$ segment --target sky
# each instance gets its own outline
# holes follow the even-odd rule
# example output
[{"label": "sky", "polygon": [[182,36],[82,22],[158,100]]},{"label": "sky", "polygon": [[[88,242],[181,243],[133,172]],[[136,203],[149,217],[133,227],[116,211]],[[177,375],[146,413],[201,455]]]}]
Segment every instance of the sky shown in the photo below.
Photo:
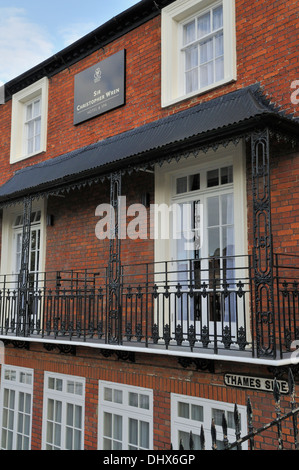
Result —
[{"label": "sky", "polygon": [[0,0],[0,86],[45,60],[66,47],[75,41],[138,2],[138,0],[57,0],[44,1],[40,0]]}]

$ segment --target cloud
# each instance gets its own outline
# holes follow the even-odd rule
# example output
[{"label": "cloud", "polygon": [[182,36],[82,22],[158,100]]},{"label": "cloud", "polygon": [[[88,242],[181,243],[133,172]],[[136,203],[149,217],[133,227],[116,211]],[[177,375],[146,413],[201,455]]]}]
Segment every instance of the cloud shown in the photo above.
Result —
[{"label": "cloud", "polygon": [[47,58],[54,54],[54,46],[47,33],[38,25],[29,20],[26,15],[26,10],[22,8],[16,8],[12,7],[4,8],[0,8],[0,85],[14,78],[38,64]]},{"label": "cloud", "polygon": [[84,36],[92,31],[97,28],[98,24],[91,22],[85,22],[81,23],[75,23],[71,24],[64,28],[60,29],[59,34],[65,47],[66,47],[73,43]]}]

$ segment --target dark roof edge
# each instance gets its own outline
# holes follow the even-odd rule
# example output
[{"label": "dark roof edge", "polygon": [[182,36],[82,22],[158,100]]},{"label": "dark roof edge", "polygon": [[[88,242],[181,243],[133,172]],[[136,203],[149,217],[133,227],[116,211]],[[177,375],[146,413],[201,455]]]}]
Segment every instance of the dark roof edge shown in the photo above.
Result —
[{"label": "dark roof edge", "polygon": [[243,122],[232,125],[222,129],[217,129],[200,136],[194,136],[183,143],[179,142],[167,145],[164,149],[164,156],[161,158],[161,149],[153,149],[142,155],[143,159],[141,163],[139,160],[141,155],[135,155],[119,161],[108,163],[96,169],[87,170],[75,175],[70,175],[54,181],[36,186],[28,191],[28,189],[17,192],[8,197],[0,198],[0,207],[7,204],[13,204],[29,194],[34,198],[54,194],[63,191],[69,187],[83,186],[89,181],[105,179],[113,172],[118,171],[128,172],[144,168],[148,168],[160,163],[173,161],[179,156],[189,155],[195,152],[201,151],[205,152],[209,149],[216,149],[220,146],[226,146],[231,142],[239,142],[240,139],[247,139],[254,132],[267,128],[280,138],[290,132],[290,138],[298,142],[298,123],[292,122],[286,118],[271,112],[272,113],[253,117]]},{"label": "dark roof edge", "polygon": [[13,79],[5,84],[5,101],[11,100],[12,95],[25,88],[40,79],[46,76],[49,78],[76,63],[89,55],[150,20],[159,15],[162,8],[172,3],[175,0],[141,0],[133,6],[116,16],[70,45],[39,64]]}]

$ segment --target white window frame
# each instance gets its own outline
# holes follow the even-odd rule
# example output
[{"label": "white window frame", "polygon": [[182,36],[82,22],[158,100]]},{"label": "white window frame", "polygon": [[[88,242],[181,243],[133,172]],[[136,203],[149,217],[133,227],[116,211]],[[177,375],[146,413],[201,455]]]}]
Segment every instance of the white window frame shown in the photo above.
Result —
[{"label": "white window frame", "polygon": [[[245,143],[241,141],[238,145],[230,144],[225,148],[222,148],[215,152],[211,150],[201,156],[195,157],[190,156],[187,160],[166,164],[161,167],[157,165],[155,172],[155,202],[157,206],[161,206],[165,205],[169,208],[175,200],[174,193],[175,189],[174,185],[177,177],[182,176],[200,173],[202,169],[207,170],[233,165],[234,212],[235,216],[235,256],[241,256],[246,255],[248,251],[247,226],[246,159]],[[158,235],[155,239],[155,262],[158,263],[173,259],[173,242],[171,236],[162,240]],[[155,225],[157,234],[171,232],[171,228],[168,217],[159,218],[159,214],[155,214]],[[181,195],[177,196],[182,199]]]},{"label": "white window frame", "polygon": [[[167,107],[181,101],[206,92],[214,88],[233,81],[237,79],[236,58],[235,8],[235,0],[192,0],[178,0],[173,3],[162,10],[161,59],[161,103],[162,107]],[[220,80],[187,94],[185,92],[185,79],[184,54],[182,51],[182,36],[183,24],[198,16],[205,11],[221,3],[223,4],[223,22],[224,44],[224,77]]]},{"label": "white window frame", "polygon": [[[193,397],[185,395],[171,394],[171,442],[175,449],[179,449],[180,442],[179,435],[180,431],[189,435],[191,430],[194,437],[195,436],[200,436],[202,425],[205,436],[205,450],[212,450],[211,426],[213,417],[212,410],[215,409],[220,410],[225,412],[226,418],[228,413],[234,413],[235,404],[211,400],[198,397]],[[189,405],[189,411],[192,405],[198,406],[203,408],[203,421],[178,416],[178,406],[179,402]],[[241,433],[242,437],[247,434],[247,421],[246,406],[238,406],[238,410],[240,415]],[[223,432],[221,424],[216,422],[215,424],[217,441],[223,442]],[[229,427],[230,421],[227,419],[228,427],[228,438],[230,443],[234,443],[236,439],[235,430]],[[242,445],[242,450],[246,450],[248,446],[246,443]]]},{"label": "white window frame", "polygon": [[[7,419],[13,427],[9,429],[13,433],[12,440],[12,446],[11,450],[31,450],[32,418],[33,396],[34,373],[33,369],[23,368],[5,364],[3,364],[1,374],[1,390],[0,407],[1,413],[0,417],[1,429],[1,433],[0,448],[3,450],[8,447],[2,447],[5,430],[3,427],[3,420],[6,419],[6,414],[4,410],[4,399],[5,390],[15,394],[14,409],[9,408]],[[17,442],[18,435],[21,435],[23,440],[25,436],[28,440],[28,445],[24,447],[23,443],[19,449]],[[22,405],[21,398],[21,394],[30,396],[30,401],[29,408],[31,409],[26,408],[26,399]],[[23,418],[20,422],[18,418],[21,415]],[[23,420],[25,414],[28,420]],[[20,430],[20,425],[22,429],[21,433],[17,432]],[[27,428],[27,433],[25,430],[25,425]]]},{"label": "white window frame", "polygon": [[[12,100],[11,140],[10,153],[10,164],[15,163],[46,151],[47,139],[48,104],[48,78],[45,77],[13,95]],[[41,123],[40,146],[38,150],[28,154],[26,146],[27,137],[26,134],[26,108],[28,104],[37,99],[38,97],[41,101]]]},{"label": "white window frame", "polygon": [[[103,451],[104,429],[104,414],[107,413],[122,417],[122,438],[119,442],[121,443],[122,450],[129,450],[129,418],[148,423],[149,427],[149,450],[153,449],[153,390],[145,388],[125,385],[106,381],[99,381],[99,409],[98,432],[98,449]],[[130,393],[147,396],[149,405],[148,409],[130,405],[129,401]],[[108,401],[105,397],[105,389],[112,389],[113,391],[122,392],[122,403],[116,403],[120,400]],[[144,448],[140,447],[140,451]],[[113,440],[112,435],[111,438]]]},{"label": "white window frame", "polygon": [[[67,419],[67,406],[70,405],[81,407],[81,427],[79,428],[81,433],[81,444],[80,449],[75,449],[77,450],[84,450],[84,438],[85,416],[85,378],[49,372],[45,372],[44,379],[44,394],[43,415],[42,438],[42,449],[45,450],[53,444],[49,443],[47,442],[48,420],[51,421],[48,411],[49,400],[53,400],[56,402],[61,402],[61,420],[57,422],[58,428],[61,424],[61,438],[60,445],[53,445],[54,448],[60,450],[74,450],[74,449],[66,449],[66,431],[68,426]],[[82,390],[82,394],[68,391],[68,384],[73,383],[80,385],[79,386]],[[61,385],[61,390],[49,388],[49,379],[53,383]]]},{"label": "white window frame", "polygon": [[[13,227],[14,223],[18,215],[23,216],[23,204],[17,204],[12,207],[6,207],[3,209],[2,226],[2,236],[1,259],[1,267],[0,271],[2,275],[15,275],[15,266],[16,260],[14,246],[15,248],[14,236],[18,230]],[[46,207],[47,205],[46,200],[40,200],[38,201],[33,201],[32,208],[32,213],[39,211],[41,212],[41,218],[39,224],[41,232],[40,235],[40,249],[39,272],[44,272],[45,268],[45,258],[46,236]]]}]

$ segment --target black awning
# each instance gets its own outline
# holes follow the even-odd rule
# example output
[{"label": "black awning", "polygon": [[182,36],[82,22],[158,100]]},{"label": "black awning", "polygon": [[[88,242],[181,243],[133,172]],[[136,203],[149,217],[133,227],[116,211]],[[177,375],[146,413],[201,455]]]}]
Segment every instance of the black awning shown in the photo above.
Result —
[{"label": "black awning", "polygon": [[[156,155],[166,156],[167,152],[186,148],[189,142],[195,143],[199,141],[203,144],[213,138],[215,142],[225,132],[232,131],[237,135],[238,130],[251,127],[267,117],[281,118],[281,114],[263,98],[258,85],[254,85],[222,96],[159,120],[60,156],[32,166],[27,167],[16,172],[13,177],[0,187],[0,201],[3,202],[50,189],[73,181],[77,181],[87,175],[98,175],[108,172],[113,168],[134,163],[141,164]],[[289,116],[285,120],[299,128],[298,123]]]}]

